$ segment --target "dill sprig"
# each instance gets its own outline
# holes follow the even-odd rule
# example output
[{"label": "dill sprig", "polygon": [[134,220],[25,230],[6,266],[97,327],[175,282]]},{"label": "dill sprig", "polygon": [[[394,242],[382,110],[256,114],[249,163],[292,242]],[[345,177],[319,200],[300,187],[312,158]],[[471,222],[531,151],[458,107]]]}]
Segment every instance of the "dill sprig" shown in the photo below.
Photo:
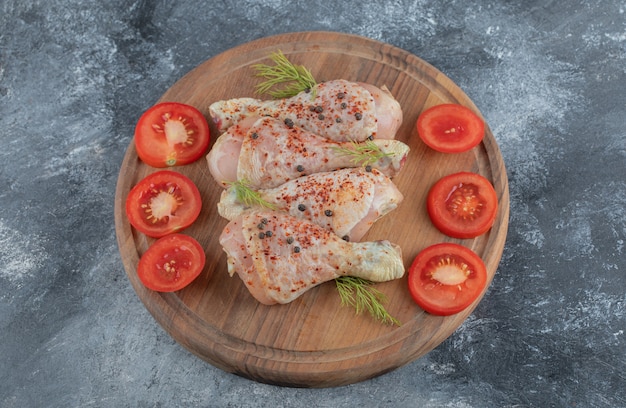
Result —
[{"label": "dill sprig", "polygon": [[[256,64],[252,66],[257,72],[255,76],[265,78],[265,81],[257,85],[256,90],[258,94],[267,94],[276,99],[287,98],[307,90],[312,90],[315,96],[315,87],[317,84],[310,71],[305,67],[301,65],[295,65],[289,61],[285,55],[280,50],[271,54],[269,58],[276,64],[273,66],[262,64]],[[286,84],[283,88],[273,90],[277,85]]]},{"label": "dill sprig", "polygon": [[338,152],[342,156],[351,156],[351,162],[356,165],[365,166],[373,164],[385,157],[390,157],[395,154],[391,152],[383,152],[380,147],[370,140],[362,143],[352,142],[351,143],[350,147],[334,147],[333,149]]},{"label": "dill sprig", "polygon": [[238,201],[242,202],[245,206],[260,206],[265,207],[271,209],[276,209],[275,205],[263,199],[259,193],[259,192],[252,189],[249,184],[246,180],[238,180],[234,182],[227,182],[230,189],[234,189]]},{"label": "dill sprig", "polygon": [[400,326],[401,324],[398,320],[390,315],[382,304],[387,301],[385,294],[381,292],[373,287],[371,281],[361,278],[349,276],[342,276],[335,279],[336,286],[340,296],[342,306],[351,306],[355,308],[358,315],[364,311],[366,311],[376,319],[387,324],[394,324]]}]

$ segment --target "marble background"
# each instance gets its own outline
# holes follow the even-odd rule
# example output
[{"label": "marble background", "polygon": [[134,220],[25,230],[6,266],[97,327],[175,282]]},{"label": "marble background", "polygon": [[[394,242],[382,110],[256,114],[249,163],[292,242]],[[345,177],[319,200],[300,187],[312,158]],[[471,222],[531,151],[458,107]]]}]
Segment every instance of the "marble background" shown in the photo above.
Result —
[{"label": "marble background", "polygon": [[[0,2],[0,364],[0,407],[160,407],[179,406],[334,407],[347,406],[414,407],[626,407],[626,172],[626,3],[622,0],[517,1],[449,0],[320,2],[272,0],[240,1],[4,0]],[[378,378],[349,386],[320,390],[283,388],[256,383],[224,372],[194,357],[170,338],[146,311],[128,282],[118,253],[113,220],[114,191],[121,160],[131,139],[136,119],[171,85],[204,60],[244,42],[279,33],[309,30],[327,30],[357,34],[392,44],[421,57],[445,73],[471,97],[486,118],[502,150],[510,181],[511,213],[509,232],[501,264],[489,292],[473,314],[451,337],[425,357]]]}]

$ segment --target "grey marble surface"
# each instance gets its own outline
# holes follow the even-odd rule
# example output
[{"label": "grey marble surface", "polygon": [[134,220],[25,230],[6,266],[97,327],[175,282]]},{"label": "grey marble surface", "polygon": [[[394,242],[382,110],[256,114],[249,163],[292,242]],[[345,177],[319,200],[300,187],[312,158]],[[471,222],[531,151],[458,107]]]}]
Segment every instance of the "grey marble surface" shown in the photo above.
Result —
[{"label": "grey marble surface", "polygon": [[[626,407],[626,88],[626,3],[621,0],[522,1],[451,0],[322,2],[271,0],[232,2],[172,1],[4,0],[0,2],[0,268],[0,407],[162,407],[179,406],[338,407],[345,406],[418,407]],[[128,282],[118,253],[113,220],[114,191],[120,164],[137,119],[172,84],[201,62],[234,46],[268,35],[304,30],[330,30],[356,34],[383,41],[420,56],[448,75],[473,99],[486,118],[502,150],[510,178],[511,221],[503,258],[490,290],[473,314],[451,337],[426,356],[383,376],[349,386],[320,390],[283,388],[254,382],[224,372],[194,357],[170,338],[146,311]]]}]

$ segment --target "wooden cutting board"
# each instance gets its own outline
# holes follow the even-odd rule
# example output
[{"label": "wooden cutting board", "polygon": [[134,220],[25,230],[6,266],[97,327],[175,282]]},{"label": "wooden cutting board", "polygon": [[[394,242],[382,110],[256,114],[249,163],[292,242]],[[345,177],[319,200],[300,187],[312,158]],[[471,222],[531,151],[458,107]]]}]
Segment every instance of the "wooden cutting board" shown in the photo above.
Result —
[{"label": "wooden cutting board", "polygon": [[[333,281],[322,284],[287,305],[267,306],[259,304],[249,293],[237,276],[231,278],[227,272],[225,255],[217,240],[226,221],[217,214],[216,204],[222,191],[209,175],[205,160],[174,169],[193,179],[202,193],[203,207],[199,219],[184,232],[196,238],[205,248],[208,262],[201,276],[188,287],[176,293],[158,293],[146,289],[137,278],[136,269],[140,257],[153,241],[132,229],[124,213],[124,204],[129,191],[140,179],[157,170],[141,163],[131,142],[121,167],[115,196],[115,222],[121,256],[129,279],[140,299],[158,322],[175,340],[202,359],[222,369],[260,382],[297,387],[326,387],[350,384],[382,374],[419,358],[437,346],[458,328],[480,300],[461,313],[447,317],[432,316],[422,311],[411,299],[405,278],[375,285],[388,296],[387,308],[403,325],[384,325],[365,314],[355,315],[354,309],[342,306]],[[387,239],[401,246],[407,270],[417,253],[429,245],[441,242],[457,242],[470,248],[480,255],[488,268],[488,283],[492,281],[502,254],[508,226],[509,200],[507,176],[497,144],[488,126],[483,143],[469,152],[450,155],[435,152],[424,145],[416,134],[415,123],[420,112],[433,105],[443,103],[464,104],[480,114],[475,105],[450,79],[421,59],[396,47],[366,38],[331,32],[301,32],[264,38],[236,47],[210,59],[186,75],[165,92],[160,100],[182,102],[196,106],[208,117],[208,106],[217,100],[254,95],[254,87],[259,81],[250,65],[270,62],[266,57],[280,49],[292,62],[308,66],[318,82],[339,78],[387,86],[403,107],[404,121],[397,138],[412,147],[406,166],[394,180],[405,198],[397,210],[375,224],[363,240]],[[433,227],[426,212],[425,199],[428,189],[441,177],[457,171],[474,171],[493,181],[499,200],[499,211],[492,230],[476,239],[460,240],[448,238]],[[217,130],[211,125],[212,143],[217,137]]]}]

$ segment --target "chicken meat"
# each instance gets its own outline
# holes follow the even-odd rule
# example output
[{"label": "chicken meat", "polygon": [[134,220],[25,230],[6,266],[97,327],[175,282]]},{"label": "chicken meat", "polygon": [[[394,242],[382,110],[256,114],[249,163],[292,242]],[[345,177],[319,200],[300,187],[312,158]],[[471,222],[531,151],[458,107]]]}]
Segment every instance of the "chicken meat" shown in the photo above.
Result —
[{"label": "chicken meat", "polygon": [[328,230],[306,220],[294,217],[284,212],[269,211],[246,211],[228,223],[220,236],[219,241],[227,255],[228,272],[232,277],[236,272],[254,298],[265,305],[289,303],[310,289],[324,282],[343,276],[355,276],[375,282],[381,282],[401,278],[405,271],[400,247],[387,241],[365,242],[347,242]]},{"label": "chicken meat", "polygon": [[244,120],[219,137],[206,157],[210,172],[216,181],[224,187],[233,182],[244,179],[252,189],[276,187],[290,180],[307,175],[344,168],[359,167],[363,165],[347,152],[354,151],[356,145],[365,145],[372,144],[379,152],[377,159],[368,166],[379,170],[388,177],[392,177],[398,173],[404,165],[410,147],[404,143],[396,140],[384,139],[376,139],[358,144],[351,142],[336,142],[314,134],[296,126],[292,126],[272,117],[251,118]]},{"label": "chicken meat", "polygon": [[274,100],[264,100],[252,98],[240,98],[217,101],[210,105],[209,113],[219,132],[223,132],[246,117],[255,116],[271,116],[294,124],[320,136],[337,141],[353,141],[360,142],[370,138],[393,139],[403,120],[401,106],[386,87],[379,88],[373,85],[342,80],[333,80],[319,84],[313,89],[290,98]]},{"label": "chicken meat", "polygon": [[[328,229],[348,241],[360,241],[370,228],[377,220],[395,209],[403,199],[403,195],[389,178],[376,169],[369,171],[361,167],[312,174],[292,180],[278,187],[258,190],[259,197],[274,209],[287,212],[293,216],[307,219],[318,225]],[[220,201],[217,206],[219,214],[228,220],[232,220],[251,208],[255,204],[247,204],[239,200],[236,188],[230,188],[223,191]]]}]

